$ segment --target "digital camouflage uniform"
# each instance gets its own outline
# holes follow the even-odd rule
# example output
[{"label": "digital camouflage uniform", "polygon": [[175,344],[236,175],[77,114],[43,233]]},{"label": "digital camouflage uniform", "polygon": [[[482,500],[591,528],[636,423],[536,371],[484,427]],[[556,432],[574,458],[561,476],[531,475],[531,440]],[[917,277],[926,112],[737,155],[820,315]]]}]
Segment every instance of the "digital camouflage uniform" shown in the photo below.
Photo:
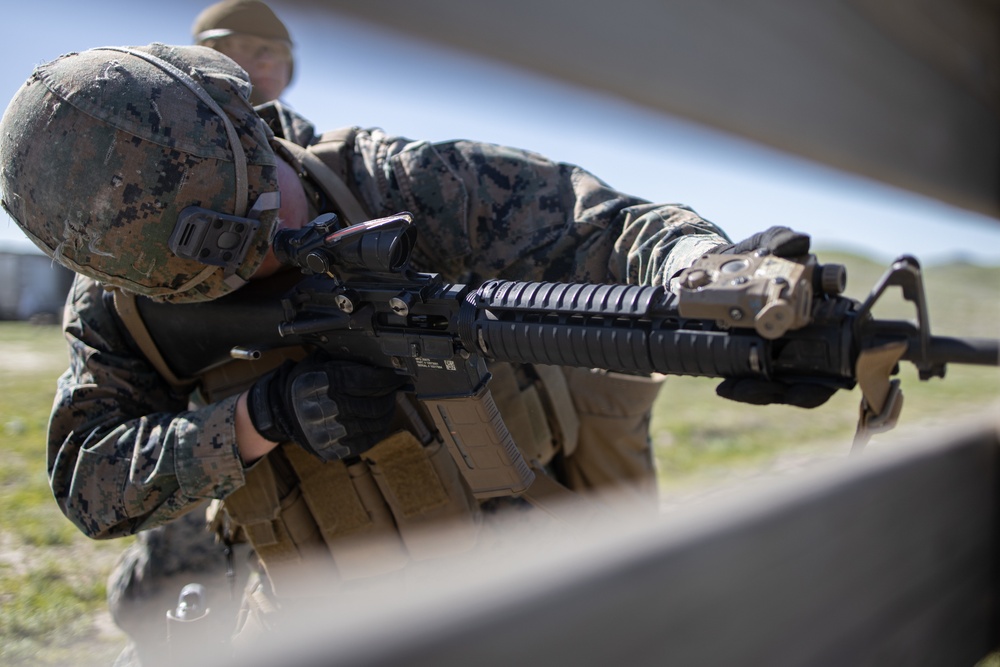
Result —
[{"label": "digital camouflage uniform", "polygon": [[[705,252],[729,241],[722,231],[683,205],[657,204],[619,192],[582,168],[549,160],[526,150],[468,141],[427,142],[395,137],[377,129],[352,130],[345,179],[373,218],[410,210],[420,231],[411,259],[415,268],[439,273],[447,281],[494,278],[514,280],[670,284],[671,278]],[[234,428],[235,394],[199,406],[170,386],[131,342],[112,311],[107,290],[92,278],[78,276],[67,304],[64,327],[70,350],[70,367],[59,380],[49,431],[48,456],[51,488],[61,509],[86,535],[102,539],[130,535],[176,520],[212,499],[225,499],[245,485],[248,473],[237,451]],[[108,252],[126,275],[119,283],[145,290],[134,259],[147,251],[142,238],[130,237],[114,245],[90,233],[89,243],[66,249],[77,254],[56,256],[69,265],[85,266],[84,258]],[[182,151],[150,189],[165,193],[185,184],[186,155]],[[249,200],[268,185],[267,156],[260,156],[250,168],[264,171],[250,171]],[[73,158],[83,163],[107,150],[79,136],[74,143]],[[305,182],[315,214],[338,206],[325,200],[315,183]],[[209,281],[188,291],[197,299],[213,298],[223,287]],[[8,200],[12,181],[5,182],[4,204],[19,223],[26,216],[19,201]],[[170,60],[184,59],[185,49],[150,49]],[[17,166],[14,149],[2,148],[4,161]],[[600,485],[614,479],[578,480],[577,486]],[[221,201],[202,204],[224,212],[231,205]],[[150,192],[127,195],[139,201]],[[179,278],[172,283],[187,288],[189,283]],[[637,455],[649,461],[648,448]],[[158,291],[159,299],[175,298]]]}]

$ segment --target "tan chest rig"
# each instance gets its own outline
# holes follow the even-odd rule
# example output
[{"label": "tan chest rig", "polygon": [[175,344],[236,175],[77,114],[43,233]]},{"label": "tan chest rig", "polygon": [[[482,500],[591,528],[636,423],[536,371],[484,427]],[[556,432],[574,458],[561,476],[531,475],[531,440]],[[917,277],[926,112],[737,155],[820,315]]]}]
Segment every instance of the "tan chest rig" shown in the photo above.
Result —
[{"label": "tan chest rig", "polygon": [[[483,522],[480,504],[468,489],[452,456],[427,425],[431,424],[412,397],[400,395],[393,434],[355,460],[322,463],[293,443],[284,443],[246,471],[246,485],[217,504],[212,515],[213,526],[227,540],[247,539],[256,551],[277,597],[315,596],[352,582],[404,569],[410,563],[464,552],[476,546]],[[574,369],[492,363],[490,389],[515,443],[537,478],[524,496],[530,503],[558,517],[557,503],[575,490],[593,489],[628,481],[644,496],[655,498],[655,481],[648,437],[649,413],[659,382]],[[177,386],[195,383],[207,403],[237,394],[286,359],[305,356],[300,348],[272,350],[256,361],[232,360],[200,373],[196,379],[177,378],[158,351],[128,295],[115,294],[116,309],[140,348],[166,379]],[[285,141],[285,156],[339,204],[338,213],[352,223],[368,217],[359,199],[346,184],[346,156],[354,131],[346,129],[325,135],[308,152]]]},{"label": "tan chest rig", "polygon": [[[252,543],[278,596],[308,596],[353,581],[401,570],[410,563],[462,553],[477,545],[482,521],[479,502],[470,492],[450,452],[425,426],[418,407],[409,396],[400,395],[394,432],[356,460],[320,462],[293,443],[285,443],[247,471],[246,485],[225,499],[221,527],[232,534],[238,528]],[[516,384],[513,369],[506,365],[505,380],[490,382],[495,392],[504,384],[503,397],[493,396],[502,411],[539,415],[540,422],[522,421],[518,427],[519,441],[531,444],[521,452],[535,455],[536,475],[543,475],[541,466],[550,462],[561,444],[544,417],[543,394],[548,390],[538,382],[522,389]]]}]

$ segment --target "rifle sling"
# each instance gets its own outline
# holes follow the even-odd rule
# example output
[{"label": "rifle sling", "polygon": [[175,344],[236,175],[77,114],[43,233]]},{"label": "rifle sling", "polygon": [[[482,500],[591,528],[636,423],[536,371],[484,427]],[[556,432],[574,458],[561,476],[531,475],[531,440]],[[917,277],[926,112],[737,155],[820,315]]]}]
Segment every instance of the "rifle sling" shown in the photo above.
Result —
[{"label": "rifle sling", "polygon": [[139,312],[136,294],[117,289],[113,289],[113,303],[117,314],[135,343],[149,362],[166,381],[176,390],[185,392],[190,390],[194,384],[194,379],[182,379],[176,375],[161,353],[143,319]]},{"label": "rifle sling", "polygon": [[307,149],[287,140],[275,137],[275,141],[291,156],[298,161],[303,170],[321,186],[336,204],[347,224],[352,225],[371,219],[364,206],[352,192],[344,180],[318,157]]}]

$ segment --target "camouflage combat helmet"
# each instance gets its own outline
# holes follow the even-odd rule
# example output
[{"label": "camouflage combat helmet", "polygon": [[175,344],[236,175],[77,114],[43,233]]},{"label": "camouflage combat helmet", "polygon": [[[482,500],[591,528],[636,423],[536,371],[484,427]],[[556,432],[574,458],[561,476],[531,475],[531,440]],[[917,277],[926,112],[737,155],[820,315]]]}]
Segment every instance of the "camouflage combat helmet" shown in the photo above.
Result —
[{"label": "camouflage combat helmet", "polygon": [[250,85],[245,73],[232,60],[206,47],[153,44],[142,47],[104,47],[66,55],[37,68],[11,101],[0,123],[0,192],[4,208],[36,245],[62,265],[109,285],[164,301],[200,301],[216,298],[244,284],[263,262],[277,224],[278,190],[275,157],[269,145],[270,133],[249,104]]}]

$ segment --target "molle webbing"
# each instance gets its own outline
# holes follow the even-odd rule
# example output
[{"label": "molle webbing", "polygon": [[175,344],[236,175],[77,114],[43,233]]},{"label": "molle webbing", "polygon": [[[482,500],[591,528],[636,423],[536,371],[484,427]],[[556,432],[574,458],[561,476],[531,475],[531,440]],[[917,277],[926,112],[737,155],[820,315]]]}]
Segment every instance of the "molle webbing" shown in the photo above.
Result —
[{"label": "molle webbing", "polygon": [[447,447],[436,441],[425,447],[408,431],[401,431],[387,438],[363,455],[363,461],[391,509],[397,530],[411,559],[418,561],[466,552],[477,544],[481,522],[479,504],[468,489],[458,468]]},{"label": "molle webbing", "polygon": [[391,504],[402,517],[411,518],[441,507],[448,502],[448,495],[441,481],[420,444],[409,431],[401,431],[387,438],[364,454],[365,461],[377,467],[381,474],[380,486],[387,497],[391,499]]},{"label": "molle webbing", "polygon": [[338,582],[336,569],[329,554],[321,548],[322,542],[316,525],[310,518],[300,491],[296,488],[281,498],[277,476],[269,458],[265,457],[247,472],[247,485],[228,496],[224,502],[225,511],[244,531],[263,565],[275,591],[279,596],[296,597],[314,595],[323,590],[333,590]]},{"label": "molle webbing", "polygon": [[476,544],[480,523],[479,506],[467,490],[447,450],[436,442],[425,448],[408,431],[400,431],[374,446],[361,460],[348,465],[341,461],[321,462],[293,443],[283,444],[247,471],[246,484],[222,502],[230,519],[244,530],[257,552],[278,597],[316,596],[345,581],[353,581],[400,570],[410,562],[468,551]]},{"label": "molle webbing", "polygon": [[[308,503],[320,526],[333,527],[343,536],[369,528],[374,523],[350,483],[350,474],[344,463],[322,464],[298,446],[287,445],[285,449],[285,454],[295,470]],[[333,538],[333,534],[323,535],[329,539]]]},{"label": "molle webbing", "polygon": [[399,535],[393,527],[392,512],[378,491],[370,472],[362,462],[347,466],[341,461],[320,462],[293,443],[287,443],[282,449],[295,471],[304,500],[321,535],[325,548],[333,559],[337,573],[342,580],[353,580],[395,571],[404,567],[408,559]]},{"label": "molle webbing", "polygon": [[258,462],[247,475],[248,483],[253,476],[255,489],[253,493],[244,492],[245,486],[228,496],[225,501],[227,511],[240,517],[240,526],[258,550],[258,555],[264,558],[267,549],[280,544],[279,531],[276,526],[276,520],[280,512],[280,502],[274,472],[269,461],[265,458]]}]

